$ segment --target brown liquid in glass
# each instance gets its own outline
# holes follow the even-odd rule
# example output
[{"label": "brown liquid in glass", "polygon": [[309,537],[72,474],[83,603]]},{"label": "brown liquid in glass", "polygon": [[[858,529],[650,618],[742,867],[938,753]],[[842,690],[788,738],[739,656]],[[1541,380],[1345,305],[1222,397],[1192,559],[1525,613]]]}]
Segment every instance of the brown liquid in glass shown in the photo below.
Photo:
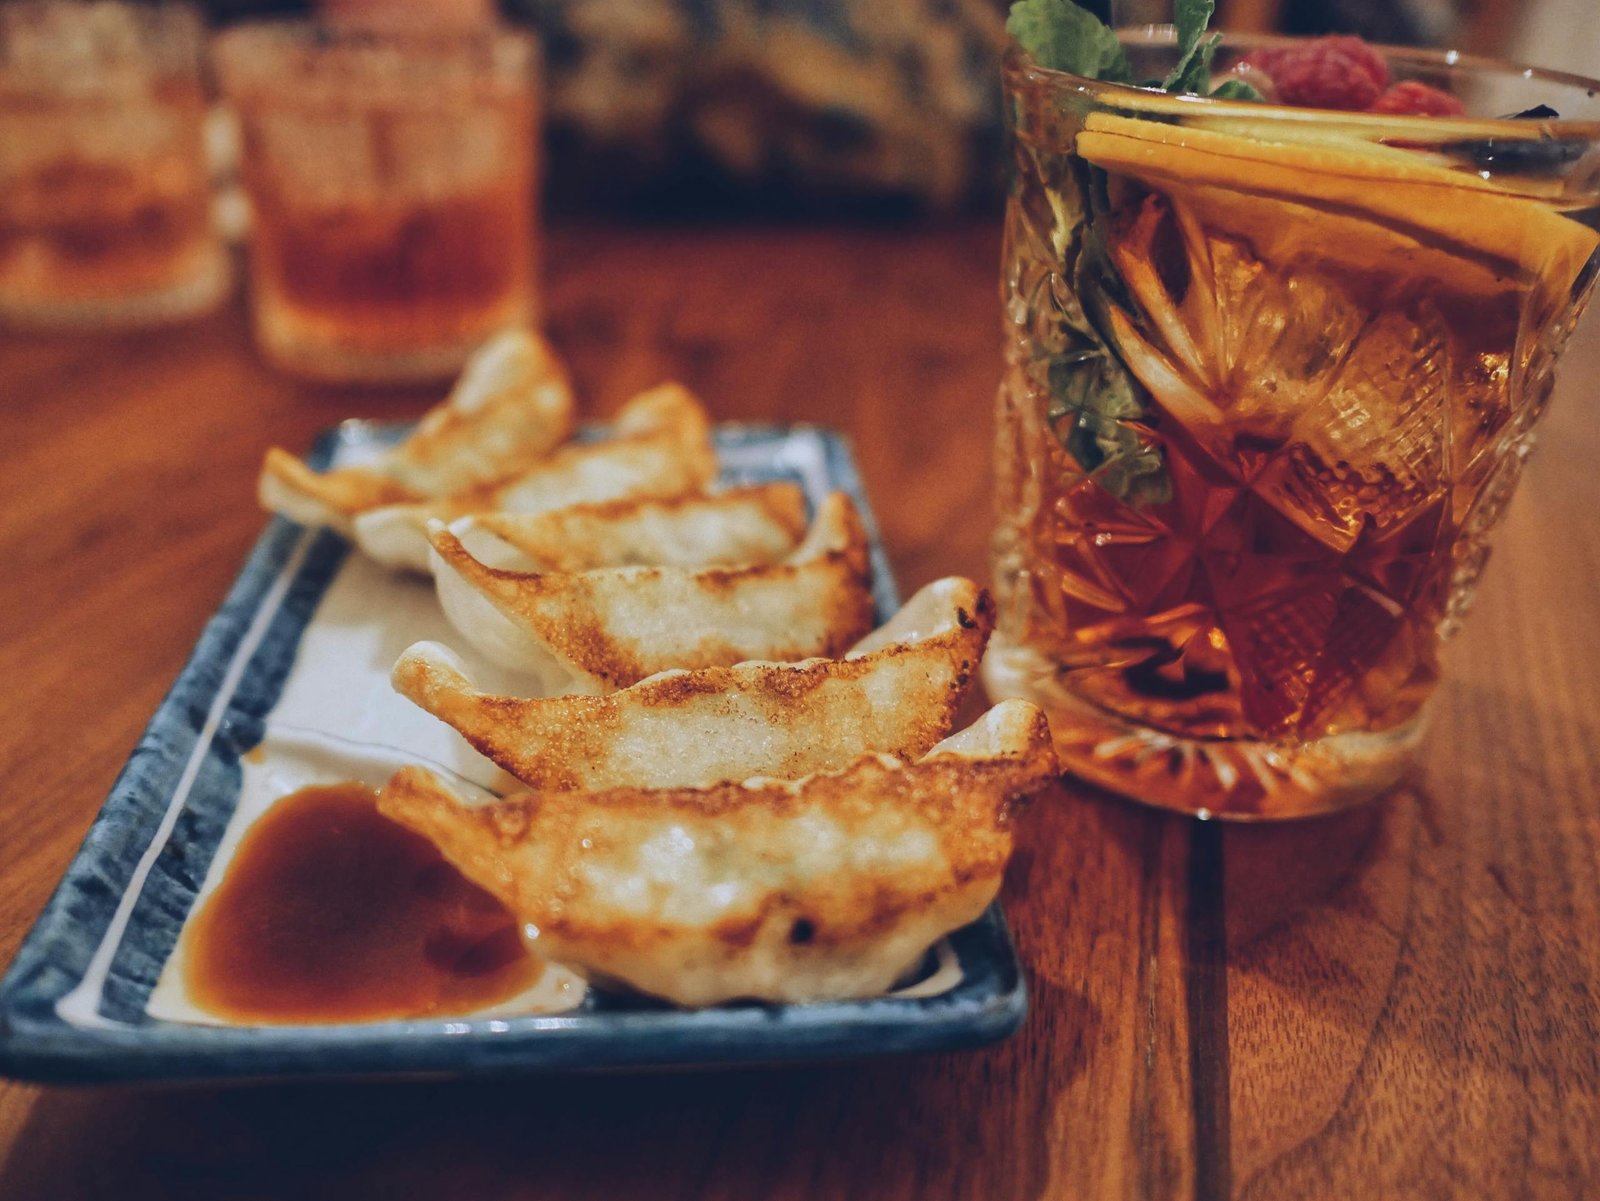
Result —
[{"label": "brown liquid in glass", "polygon": [[271,305],[278,316],[350,347],[404,351],[516,322],[531,286],[532,252],[525,179],[514,174],[495,185],[440,198],[319,205],[258,183],[256,194],[257,241],[254,260],[263,304]]},{"label": "brown liquid in glass", "polygon": [[[0,124],[33,147],[28,168],[0,172],[0,289],[18,300],[46,303],[161,290],[190,280],[213,252],[209,187],[200,146],[206,103],[198,87],[169,82],[155,89],[148,100],[149,120],[168,134],[143,149],[110,156],[104,146],[92,152],[77,144],[84,130],[116,117],[124,101],[102,98],[45,100],[0,89]],[[41,153],[39,146],[53,146],[52,154]]]},{"label": "brown liquid in glass", "polygon": [[428,841],[379,815],[372,790],[354,783],[303,789],[282,799],[245,834],[221,884],[198,913],[189,932],[185,982],[192,1000],[205,1011],[234,1021],[268,1023],[335,1023],[467,1013],[504,1001],[533,986],[545,965],[526,951],[514,920],[494,898],[463,878]]}]

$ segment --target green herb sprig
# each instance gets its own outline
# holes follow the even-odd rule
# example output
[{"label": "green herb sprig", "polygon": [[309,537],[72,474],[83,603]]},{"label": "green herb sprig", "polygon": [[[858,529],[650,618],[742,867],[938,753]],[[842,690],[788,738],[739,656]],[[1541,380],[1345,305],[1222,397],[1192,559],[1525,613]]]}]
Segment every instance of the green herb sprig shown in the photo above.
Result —
[{"label": "green herb sprig", "polygon": [[1204,95],[1231,100],[1263,100],[1261,94],[1243,80],[1229,79],[1210,89],[1210,69],[1221,35],[1204,36],[1215,11],[1215,0],[1175,0],[1174,14],[1179,60],[1164,80],[1137,80],[1117,34],[1092,13],[1069,0],[1017,0],[1011,6],[1006,24],[1007,31],[1040,65],[1086,77],[1164,90],[1170,93]]}]

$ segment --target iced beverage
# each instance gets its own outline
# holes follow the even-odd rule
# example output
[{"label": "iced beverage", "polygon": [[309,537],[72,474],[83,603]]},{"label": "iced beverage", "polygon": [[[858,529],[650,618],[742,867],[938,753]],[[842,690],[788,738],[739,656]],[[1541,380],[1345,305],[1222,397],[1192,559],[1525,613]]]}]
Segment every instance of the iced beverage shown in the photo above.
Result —
[{"label": "iced beverage", "polygon": [[1014,55],[1005,68],[1014,183],[1007,218],[1003,289],[1010,353],[998,411],[999,522],[994,551],[1001,626],[984,670],[992,693],[1028,695],[1047,704],[1064,762],[1084,778],[1155,805],[1227,817],[1283,817],[1318,812],[1372,796],[1396,780],[1420,734],[1444,642],[1464,614],[1552,385],[1551,370],[1595,279],[1597,104],[1583,82],[1413,56],[1394,61],[1479,105],[1558,108],[1517,119],[1343,113],[1172,96],[1045,71]]}]

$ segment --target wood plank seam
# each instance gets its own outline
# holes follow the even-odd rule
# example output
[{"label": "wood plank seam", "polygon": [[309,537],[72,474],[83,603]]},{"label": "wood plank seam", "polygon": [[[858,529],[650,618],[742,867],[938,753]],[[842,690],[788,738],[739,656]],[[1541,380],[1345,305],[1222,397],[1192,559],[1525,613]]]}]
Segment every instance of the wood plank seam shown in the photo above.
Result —
[{"label": "wood plank seam", "polygon": [[1227,990],[1227,952],[1223,829],[1217,821],[1196,822],[1191,835],[1186,916],[1188,943],[1185,956],[1185,998],[1189,1031],[1190,1073],[1194,1135],[1196,1201],[1223,1201],[1232,1196],[1230,1128],[1230,1089]]}]

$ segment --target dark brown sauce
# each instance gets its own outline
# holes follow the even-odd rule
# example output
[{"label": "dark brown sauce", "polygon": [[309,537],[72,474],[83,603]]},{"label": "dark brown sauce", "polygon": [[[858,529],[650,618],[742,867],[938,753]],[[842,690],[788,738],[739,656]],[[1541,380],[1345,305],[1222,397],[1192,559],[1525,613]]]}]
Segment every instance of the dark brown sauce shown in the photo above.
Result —
[{"label": "dark brown sauce", "polygon": [[188,933],[184,983],[198,1007],[229,1020],[265,1023],[334,1023],[466,1013],[503,1001],[534,985],[545,966],[526,951],[515,921],[495,899],[463,878],[426,840],[378,814],[373,791],[357,784],[306,788],[283,798],[245,833],[221,883],[196,916]]}]

